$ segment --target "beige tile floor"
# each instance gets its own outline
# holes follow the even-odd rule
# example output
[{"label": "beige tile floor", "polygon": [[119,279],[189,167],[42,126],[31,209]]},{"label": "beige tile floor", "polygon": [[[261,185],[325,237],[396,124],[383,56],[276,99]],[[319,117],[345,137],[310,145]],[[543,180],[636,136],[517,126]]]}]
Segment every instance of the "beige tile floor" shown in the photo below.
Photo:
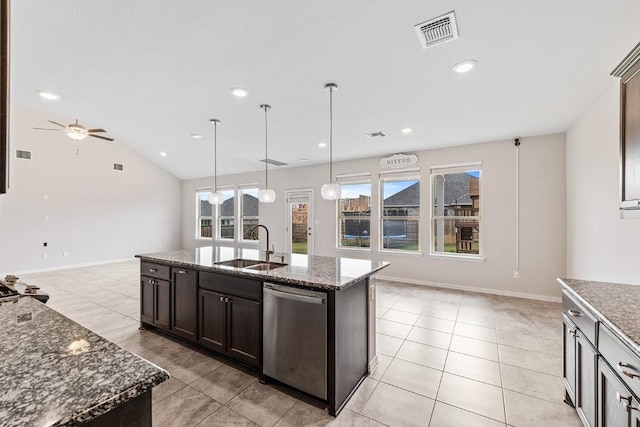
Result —
[{"label": "beige tile floor", "polygon": [[27,283],[37,284],[51,296],[49,306],[108,339],[169,371],[173,377],[153,390],[153,418],[155,426],[373,426],[378,425],[401,426],[580,426],[575,411],[564,403],[561,375],[561,308],[559,304],[382,281],[377,280],[377,344],[379,366],[363,383],[337,418],[332,418],[313,400],[283,386],[259,384],[256,374],[222,358],[203,353],[150,331],[139,331],[139,263],[134,261],[24,275],[20,278]]}]

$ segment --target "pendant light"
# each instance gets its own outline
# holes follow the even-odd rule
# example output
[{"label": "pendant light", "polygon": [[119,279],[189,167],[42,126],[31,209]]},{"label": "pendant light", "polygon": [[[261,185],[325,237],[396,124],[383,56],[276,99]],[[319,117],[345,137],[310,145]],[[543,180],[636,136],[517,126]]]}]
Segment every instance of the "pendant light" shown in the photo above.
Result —
[{"label": "pendant light", "polygon": [[214,175],[212,191],[209,195],[208,200],[210,204],[215,205],[221,205],[224,200],[223,194],[217,191],[217,126],[220,120],[216,119],[210,119],[210,121],[214,126]]},{"label": "pendant light", "polygon": [[272,107],[266,104],[262,104],[259,108],[264,110],[265,122],[265,188],[259,190],[258,194],[258,198],[260,203],[271,203],[275,202],[276,196],[275,190],[269,188],[268,183],[268,142],[267,111]]},{"label": "pendant light", "polygon": [[332,162],[332,143],[333,127],[332,118],[333,114],[332,109],[332,104],[333,91],[338,89],[336,83],[328,83],[323,87],[330,92],[330,136],[329,140],[330,162],[330,172],[329,183],[322,185],[321,190],[321,195],[323,199],[328,200],[336,200],[340,199],[341,195],[341,189],[339,184],[335,183],[333,179]]}]

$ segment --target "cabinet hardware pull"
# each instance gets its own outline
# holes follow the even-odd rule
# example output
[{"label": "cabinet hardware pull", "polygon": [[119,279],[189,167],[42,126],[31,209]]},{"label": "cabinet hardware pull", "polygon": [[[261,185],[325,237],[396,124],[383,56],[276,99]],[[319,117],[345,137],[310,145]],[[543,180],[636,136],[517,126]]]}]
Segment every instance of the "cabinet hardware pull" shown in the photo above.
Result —
[{"label": "cabinet hardware pull", "polygon": [[616,392],[616,397],[618,401],[622,403],[628,413],[632,410],[637,410],[640,408],[631,405],[632,400],[632,396],[624,397],[618,392]]},{"label": "cabinet hardware pull", "polygon": [[221,296],[220,299],[221,302],[224,302],[224,297]]},{"label": "cabinet hardware pull", "polygon": [[640,375],[635,374],[628,371],[623,368],[628,368],[632,367],[627,363],[619,362],[617,365],[617,369],[623,374],[632,379],[640,376]]},{"label": "cabinet hardware pull", "polygon": [[184,270],[178,270],[178,273],[181,274],[185,274],[188,273]]},{"label": "cabinet hardware pull", "polygon": [[229,302],[229,298],[225,298],[225,302],[228,303]]},{"label": "cabinet hardware pull", "polygon": [[582,313],[578,311],[573,309],[569,309],[567,313],[573,317],[578,317],[582,316]]},{"label": "cabinet hardware pull", "polygon": [[571,336],[571,337],[575,338],[577,334],[576,330],[570,330],[569,333]]}]

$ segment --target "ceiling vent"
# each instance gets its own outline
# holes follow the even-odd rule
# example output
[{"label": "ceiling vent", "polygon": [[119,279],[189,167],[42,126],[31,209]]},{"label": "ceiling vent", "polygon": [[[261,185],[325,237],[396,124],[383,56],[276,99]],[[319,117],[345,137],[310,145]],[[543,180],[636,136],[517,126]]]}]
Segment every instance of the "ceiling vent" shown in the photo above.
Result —
[{"label": "ceiling vent", "polygon": [[32,154],[30,151],[20,150],[16,150],[16,158],[21,159],[31,160],[32,158]]},{"label": "ceiling vent", "polygon": [[262,159],[258,161],[265,163],[276,166],[280,166],[287,165],[287,163],[286,163],[271,159]]},{"label": "ceiling vent", "polygon": [[454,11],[414,26],[423,49],[456,39],[459,37]]},{"label": "ceiling vent", "polygon": [[123,164],[114,163],[113,168],[114,170],[119,171],[123,171]]},{"label": "ceiling vent", "polygon": [[365,134],[366,137],[370,139],[385,137],[386,135],[385,133],[381,131],[376,131],[378,132],[374,132]]}]

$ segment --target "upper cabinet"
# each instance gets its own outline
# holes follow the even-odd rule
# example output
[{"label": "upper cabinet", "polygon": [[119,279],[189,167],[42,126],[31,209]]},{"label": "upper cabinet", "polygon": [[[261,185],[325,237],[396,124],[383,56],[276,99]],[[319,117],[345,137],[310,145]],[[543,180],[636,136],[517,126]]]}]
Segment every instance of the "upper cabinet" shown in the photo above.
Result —
[{"label": "upper cabinet", "polygon": [[640,42],[635,47],[611,73],[614,77],[620,77],[621,81],[620,150],[620,167],[621,209],[640,209]]}]

